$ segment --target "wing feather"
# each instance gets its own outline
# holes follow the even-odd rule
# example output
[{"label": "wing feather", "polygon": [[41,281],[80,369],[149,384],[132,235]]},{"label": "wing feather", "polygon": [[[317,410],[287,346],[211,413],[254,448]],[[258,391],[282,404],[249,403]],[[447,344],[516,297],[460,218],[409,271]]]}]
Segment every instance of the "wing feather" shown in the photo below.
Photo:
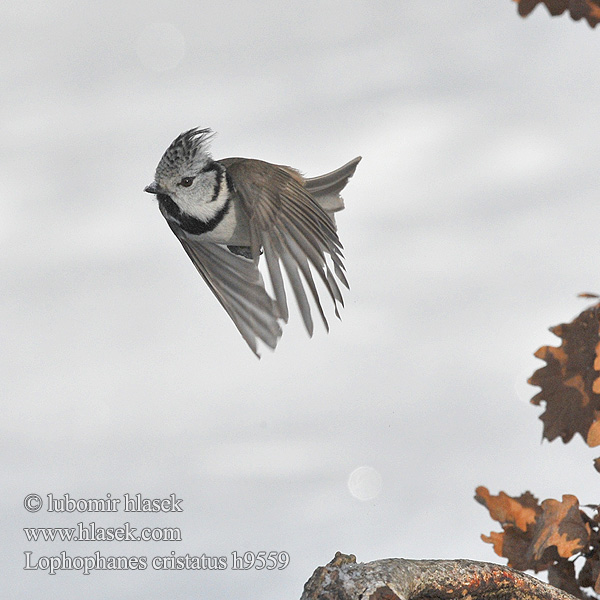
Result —
[{"label": "wing feather", "polygon": [[292,287],[293,292],[297,302],[307,331],[310,337],[312,337],[314,328],[309,303],[299,275],[297,265],[290,254],[285,247],[283,242],[279,236],[277,231],[273,236],[274,246],[277,253],[282,262],[287,275]]},{"label": "wing feather", "polygon": [[209,287],[231,318],[252,351],[259,357],[257,346],[257,338],[261,340],[268,346],[274,349],[282,333],[273,301],[267,293],[261,275],[255,262],[230,252],[222,246],[209,242],[205,242],[188,235],[175,224],[167,221],[194,265]]},{"label": "wing feather", "polygon": [[[316,271],[333,301],[335,313],[339,318],[337,303],[343,304],[341,292],[333,274],[327,265],[326,254],[331,258],[335,275],[347,288],[347,281],[344,274],[342,247],[333,222],[305,188],[301,176],[287,168],[283,168],[262,161],[247,159],[227,159],[221,162],[225,165],[234,189],[250,221],[251,239],[263,248],[280,316],[286,319],[288,312],[280,265],[282,263],[299,306],[307,330],[312,336],[313,326],[309,303],[300,275],[301,273],[327,329],[328,325],[312,274],[311,269]],[[339,179],[347,179],[355,164],[347,167]],[[326,181],[314,182],[316,189],[322,184],[331,186],[334,177]],[[255,261],[257,256],[253,249]]]},{"label": "wing feather", "polygon": [[[307,260],[307,255],[300,247],[293,236],[286,236],[281,241],[287,251],[293,259],[300,270],[311,292],[316,305],[322,318],[326,330],[329,331],[329,326],[321,304],[317,289]],[[335,299],[333,295],[332,297],[335,305]],[[317,271],[321,274],[321,268]],[[328,283],[324,278],[324,281],[327,285]]]},{"label": "wing feather", "polygon": [[286,294],[278,256],[274,250],[270,238],[266,236],[263,243],[263,248],[272,285],[278,310],[278,315],[286,323],[289,317],[286,298]]},{"label": "wing feather", "polygon": [[[289,222],[284,225],[289,235],[285,238],[288,240],[288,248],[294,256],[298,265],[301,269],[304,276],[312,291],[317,305],[322,312],[317,291],[312,280],[311,273],[306,259],[308,258],[323,282],[333,301],[338,316],[336,300],[343,304],[343,300],[338,286],[333,278],[326,262],[320,254],[315,250],[313,245],[309,243],[303,238],[300,232],[293,222]],[[323,314],[323,318],[327,329],[329,329],[325,318]]]}]

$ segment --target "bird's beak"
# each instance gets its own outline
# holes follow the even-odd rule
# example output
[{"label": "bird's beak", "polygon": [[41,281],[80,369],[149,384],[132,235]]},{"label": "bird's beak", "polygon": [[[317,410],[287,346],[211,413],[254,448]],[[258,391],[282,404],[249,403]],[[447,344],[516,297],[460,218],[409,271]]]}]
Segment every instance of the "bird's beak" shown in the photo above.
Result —
[{"label": "bird's beak", "polygon": [[144,191],[151,194],[158,194],[159,192],[158,184],[154,181],[152,183],[144,188]]}]

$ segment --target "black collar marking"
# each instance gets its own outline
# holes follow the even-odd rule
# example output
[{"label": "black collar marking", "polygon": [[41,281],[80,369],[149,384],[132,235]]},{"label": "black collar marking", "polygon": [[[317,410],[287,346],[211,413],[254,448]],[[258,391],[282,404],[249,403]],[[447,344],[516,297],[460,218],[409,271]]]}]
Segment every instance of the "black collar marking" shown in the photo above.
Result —
[{"label": "black collar marking", "polygon": [[211,231],[216,228],[225,216],[230,207],[230,198],[228,198],[222,208],[208,221],[204,221],[182,212],[178,205],[167,194],[157,194],[157,198],[160,204],[179,226],[188,233],[195,235],[199,235]]}]

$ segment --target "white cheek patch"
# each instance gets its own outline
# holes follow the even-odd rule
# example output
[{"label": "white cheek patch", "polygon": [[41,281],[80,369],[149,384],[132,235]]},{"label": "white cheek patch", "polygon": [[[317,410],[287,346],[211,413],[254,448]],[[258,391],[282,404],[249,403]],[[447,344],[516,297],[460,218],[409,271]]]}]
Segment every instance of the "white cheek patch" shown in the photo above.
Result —
[{"label": "white cheek patch", "polygon": [[[184,213],[201,220],[206,221],[210,220],[223,207],[229,196],[229,190],[227,184],[225,173],[218,173],[214,170],[197,177],[192,186],[188,189],[178,189],[177,194],[173,196],[173,199]],[[219,189],[215,198],[215,193],[219,187]]]}]

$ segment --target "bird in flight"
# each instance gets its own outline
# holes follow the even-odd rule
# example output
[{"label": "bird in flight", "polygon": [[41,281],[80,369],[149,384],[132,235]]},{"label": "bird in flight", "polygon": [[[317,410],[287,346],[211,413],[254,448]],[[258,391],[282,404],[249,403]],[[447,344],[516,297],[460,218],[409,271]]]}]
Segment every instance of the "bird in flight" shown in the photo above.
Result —
[{"label": "bird in flight", "polygon": [[[281,266],[287,276],[308,333],[312,337],[313,327],[308,291],[327,329],[328,325],[312,273],[316,273],[333,302],[335,313],[339,318],[338,304],[344,305],[338,282],[348,288],[343,262],[342,246],[337,234],[334,213],[345,208],[340,194],[362,158],[357,157],[333,172],[313,178],[305,178],[295,169],[254,159],[238,158],[213,159],[209,153],[210,129],[194,128],[179,135],[166,150],[157,166],[154,180],[144,191],[156,195],[161,212],[198,271],[231,318],[251,350],[259,357],[257,340],[274,349],[282,334],[281,323],[288,320],[287,298]],[[273,295],[267,292],[258,264],[262,256],[265,260]]]}]

